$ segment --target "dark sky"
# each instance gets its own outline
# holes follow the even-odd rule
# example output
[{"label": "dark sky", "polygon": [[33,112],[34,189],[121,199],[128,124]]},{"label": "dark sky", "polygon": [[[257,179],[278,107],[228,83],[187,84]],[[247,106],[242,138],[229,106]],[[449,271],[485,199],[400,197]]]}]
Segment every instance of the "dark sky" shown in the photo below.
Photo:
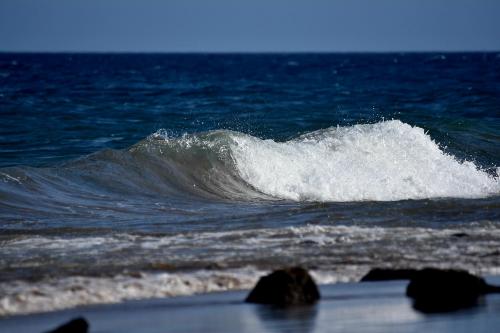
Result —
[{"label": "dark sky", "polygon": [[43,0],[0,0],[0,51],[121,51],[144,52],[182,52],[186,51],[209,52],[353,51],[445,51],[500,50],[500,0],[264,0]]}]

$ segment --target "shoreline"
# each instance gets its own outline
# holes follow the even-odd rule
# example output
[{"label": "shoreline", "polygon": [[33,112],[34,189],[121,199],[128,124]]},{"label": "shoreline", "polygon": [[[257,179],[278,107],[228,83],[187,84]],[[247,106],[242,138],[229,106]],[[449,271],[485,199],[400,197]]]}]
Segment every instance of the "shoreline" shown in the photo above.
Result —
[{"label": "shoreline", "polygon": [[[500,307],[500,295],[486,295],[478,307],[448,313],[425,315],[413,309],[410,300],[405,295],[406,281],[394,281],[353,283],[339,283],[319,286],[322,298],[315,306],[281,309],[270,306],[243,303],[248,290],[216,292],[196,295],[126,301],[121,303],[82,306],[58,311],[4,317],[0,319],[0,332],[45,332],[75,317],[84,316],[90,323],[89,332],[139,332],[150,333],[170,331],[175,332],[295,332],[357,331],[370,332],[386,332],[390,331],[405,332],[429,331],[452,332],[492,332],[500,326],[500,317],[497,312]],[[500,283],[500,276],[487,277],[487,282]]]},{"label": "shoreline", "polygon": [[[241,269],[227,270],[202,270],[190,272],[167,272],[127,274],[110,277],[95,277],[75,276],[60,280],[46,280],[35,283],[31,282],[16,281],[11,283],[0,284],[0,315],[0,320],[14,316],[18,316],[54,312],[83,307],[120,304],[125,302],[144,301],[159,299],[171,299],[217,293],[240,291],[250,291],[261,277],[268,274],[271,270],[263,270],[252,267],[246,267]],[[310,273],[318,285],[326,286],[350,283],[355,284],[360,282],[362,277],[371,269],[352,271],[356,275],[346,276],[334,271],[311,270]],[[484,277],[488,280],[498,281],[492,284],[500,285],[500,274],[495,269],[488,272],[473,271],[464,267],[456,266],[459,268]],[[447,266],[434,266],[438,268],[452,268]],[[418,265],[414,268],[423,268]]]}]

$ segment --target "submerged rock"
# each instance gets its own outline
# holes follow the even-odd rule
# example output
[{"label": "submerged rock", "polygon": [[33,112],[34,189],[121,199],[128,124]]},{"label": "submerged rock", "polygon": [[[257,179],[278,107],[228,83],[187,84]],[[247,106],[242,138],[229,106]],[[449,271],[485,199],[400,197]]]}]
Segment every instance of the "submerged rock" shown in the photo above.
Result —
[{"label": "submerged rock", "polygon": [[72,320],[60,326],[53,330],[46,332],[47,333],[87,333],[89,325],[85,318],[81,317],[73,319]]},{"label": "submerged rock", "polygon": [[459,238],[469,237],[470,236],[466,233],[462,232],[457,232],[459,233],[455,233],[451,235],[452,237]]},{"label": "submerged rock", "polygon": [[371,270],[359,281],[362,282],[377,281],[400,280],[410,280],[418,270],[414,269],[404,269],[376,268]]},{"label": "submerged rock", "polygon": [[298,267],[293,267],[277,270],[268,275],[261,278],[247,297],[245,301],[250,303],[269,304],[280,306],[305,305],[313,304],[321,298],[316,284],[313,279],[305,269]]},{"label": "submerged rock", "polygon": [[471,274],[462,270],[444,270],[440,269],[426,268],[415,273],[407,287],[406,295],[414,300],[413,308],[426,313],[454,311],[460,309],[475,306],[482,295],[493,292],[499,292],[500,288],[493,286],[487,284],[483,278]]}]

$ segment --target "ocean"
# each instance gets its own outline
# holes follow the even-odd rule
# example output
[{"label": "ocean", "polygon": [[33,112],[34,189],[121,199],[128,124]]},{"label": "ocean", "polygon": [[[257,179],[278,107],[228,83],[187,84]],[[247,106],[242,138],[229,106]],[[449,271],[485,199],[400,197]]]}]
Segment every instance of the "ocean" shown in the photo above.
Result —
[{"label": "ocean", "polygon": [[30,54],[0,53],[0,316],[49,311],[83,305],[251,288],[261,275],[281,266],[300,265],[309,269],[320,284],[358,281],[371,267],[454,267],[485,275],[500,275],[500,53],[266,54]]}]

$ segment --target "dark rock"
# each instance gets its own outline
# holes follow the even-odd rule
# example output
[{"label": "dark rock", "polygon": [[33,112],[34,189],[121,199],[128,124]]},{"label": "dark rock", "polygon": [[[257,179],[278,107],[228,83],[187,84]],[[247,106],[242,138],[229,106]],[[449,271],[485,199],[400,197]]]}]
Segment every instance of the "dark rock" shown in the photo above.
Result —
[{"label": "dark rock", "polygon": [[269,304],[280,306],[303,305],[314,304],[320,297],[318,289],[313,279],[305,269],[298,267],[293,267],[277,270],[270,274],[261,278],[247,297],[245,301],[250,303]]},{"label": "dark rock", "polygon": [[488,285],[483,278],[475,276],[465,271],[459,270],[446,270],[427,268],[419,271],[413,276],[406,290],[406,295],[414,300],[414,308],[420,311],[427,313],[452,311],[477,305],[481,296],[487,293],[494,292],[498,292],[498,287]]},{"label": "dark rock", "polygon": [[459,233],[455,233],[451,235],[452,237],[461,238],[467,237],[470,236],[466,233],[460,232]]},{"label": "dark rock", "polygon": [[60,326],[53,330],[46,332],[47,333],[87,333],[88,331],[89,324],[88,323],[83,317],[79,317],[79,318],[72,319],[72,320]]},{"label": "dark rock", "polygon": [[371,270],[359,281],[362,282],[377,281],[400,280],[408,280],[412,278],[417,271],[416,269],[394,269],[376,268]]}]

